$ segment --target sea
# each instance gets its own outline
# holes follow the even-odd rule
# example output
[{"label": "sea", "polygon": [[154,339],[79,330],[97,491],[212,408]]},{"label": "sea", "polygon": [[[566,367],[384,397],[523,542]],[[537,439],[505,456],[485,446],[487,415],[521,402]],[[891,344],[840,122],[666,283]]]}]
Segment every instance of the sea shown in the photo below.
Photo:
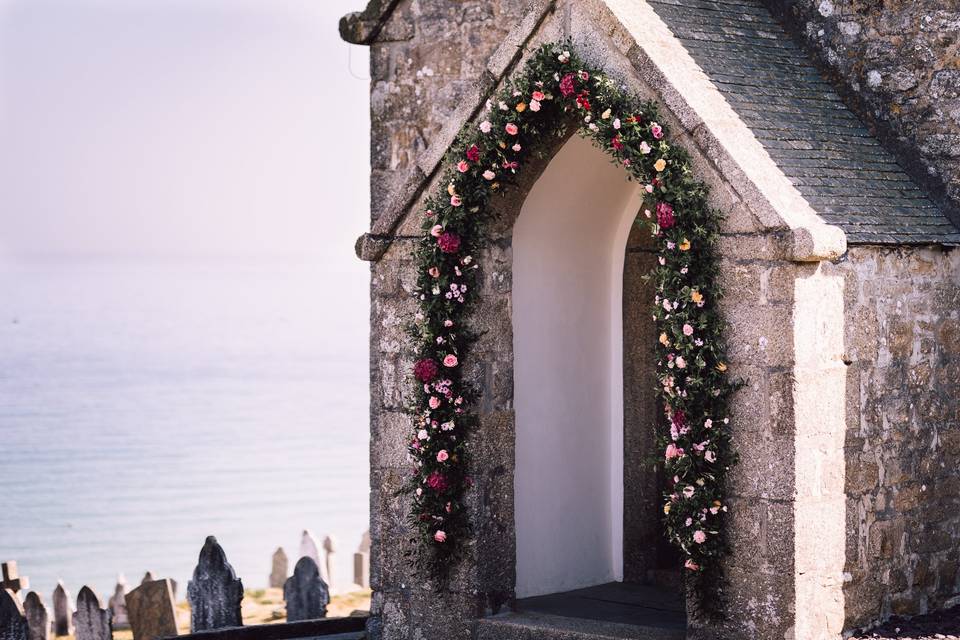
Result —
[{"label": "sea", "polygon": [[0,560],[14,560],[46,602],[59,579],[75,595],[84,584],[108,597],[120,573],[135,587],[146,571],[178,580],[181,599],[206,536],[215,534],[246,589],[266,587],[274,549],[284,547],[292,565],[297,560],[301,531],[309,528],[320,541],[328,534],[336,540],[334,587],[344,589],[352,582],[352,557],[368,524],[368,273],[362,263],[340,268],[307,259],[57,259],[6,261],[0,265]]}]

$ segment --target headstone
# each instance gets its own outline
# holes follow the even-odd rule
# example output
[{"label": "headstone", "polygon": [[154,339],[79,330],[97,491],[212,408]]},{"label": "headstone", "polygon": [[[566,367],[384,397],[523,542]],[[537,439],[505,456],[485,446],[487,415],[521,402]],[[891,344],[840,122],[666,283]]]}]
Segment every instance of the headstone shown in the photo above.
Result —
[{"label": "headstone", "polygon": [[304,530],[302,534],[300,546],[300,557],[309,557],[320,567],[320,559],[319,548],[311,530]]},{"label": "headstone", "polygon": [[83,586],[78,594],[76,611],[73,617],[75,631],[74,632],[75,640],[112,640],[112,613],[109,608],[102,608],[99,597],[87,586]]},{"label": "headstone", "polygon": [[49,613],[46,606],[41,597],[37,592],[31,591],[27,595],[23,602],[23,606],[27,620],[29,640],[50,640],[51,634],[51,627]]},{"label": "headstone", "polygon": [[312,558],[304,555],[296,564],[293,575],[287,580],[284,586],[284,599],[286,603],[287,621],[292,622],[326,617],[326,609],[330,599],[328,587],[320,575],[319,568]]},{"label": "headstone", "polygon": [[[149,569],[144,575],[141,581],[141,585],[145,583],[157,580]],[[168,579],[170,580],[174,601],[176,602],[177,593],[178,585],[177,581],[173,579]]]},{"label": "headstone", "polygon": [[370,536],[369,530],[364,532],[358,550],[354,555],[354,583],[363,589],[369,589],[369,574]]},{"label": "headstone", "polygon": [[336,592],[335,575],[335,557],[337,546],[336,540],[333,536],[327,535],[324,540],[323,544],[324,554],[324,567],[326,571],[320,571],[325,580],[331,593]]},{"label": "headstone", "polygon": [[28,622],[18,595],[10,589],[0,589],[0,640],[29,640]]},{"label": "headstone", "polygon": [[127,611],[125,598],[127,591],[127,584],[124,575],[120,574],[117,579],[117,583],[113,594],[108,602],[108,606],[112,612],[114,629],[129,629],[129,621]]},{"label": "headstone", "polygon": [[73,635],[72,616],[74,609],[69,592],[66,590],[62,581],[59,580],[52,596],[54,616],[54,634],[58,636]]},{"label": "headstone", "polygon": [[286,554],[282,547],[278,547],[272,557],[272,568],[269,580],[269,586],[272,588],[283,588],[285,582],[288,574],[288,559]]},{"label": "headstone", "polygon": [[157,638],[177,635],[176,614],[171,580],[163,579],[144,583],[126,594],[126,603],[129,620],[134,640],[153,640]]},{"label": "headstone", "polygon": [[8,589],[14,592],[15,594],[22,590],[29,589],[29,581],[28,577],[19,575],[16,561],[10,561],[0,564],[0,571],[2,571],[2,581],[0,581],[0,589]]},{"label": "headstone", "polygon": [[191,632],[242,626],[241,603],[243,596],[243,588],[241,580],[237,578],[234,570],[227,560],[225,553],[214,536],[208,536],[200,553],[197,565],[187,587],[187,598],[191,607]]}]

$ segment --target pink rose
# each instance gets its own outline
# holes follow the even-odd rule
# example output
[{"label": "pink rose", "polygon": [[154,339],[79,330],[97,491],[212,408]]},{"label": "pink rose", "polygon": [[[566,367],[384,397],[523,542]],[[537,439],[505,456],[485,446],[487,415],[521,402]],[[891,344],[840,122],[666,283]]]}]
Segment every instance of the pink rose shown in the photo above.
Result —
[{"label": "pink rose", "polygon": [[687,559],[685,563],[685,568],[692,571],[696,571],[699,570],[699,566],[691,559]]},{"label": "pink rose", "polygon": [[439,398],[435,396],[431,396],[429,399],[428,403],[430,408],[432,409],[436,409],[439,407],[440,403],[441,402]]},{"label": "pink rose", "polygon": [[490,122],[488,121],[484,121],[480,123],[479,128],[483,133],[489,133],[491,130],[492,126]]},{"label": "pink rose", "polygon": [[462,202],[461,198],[457,195],[453,195],[450,199],[450,204],[455,207],[461,206]]},{"label": "pink rose", "polygon": [[665,452],[665,459],[668,460],[679,457],[683,455],[683,449],[677,447],[673,442],[667,445]]},{"label": "pink rose", "polygon": [[431,277],[436,278],[440,277],[440,272],[438,268],[436,267],[430,267],[432,268],[428,269],[428,273]]},{"label": "pink rose", "polygon": [[650,131],[654,138],[659,140],[663,137],[663,133],[662,128],[658,123],[654,122],[650,124]]},{"label": "pink rose", "polygon": [[510,135],[517,135],[519,130],[516,124],[510,123],[505,124],[505,131]]},{"label": "pink rose", "polygon": [[698,544],[702,544],[706,539],[706,534],[701,530],[697,530],[693,535],[694,541]]},{"label": "pink rose", "polygon": [[434,535],[434,540],[439,543],[442,543],[446,541],[447,537],[446,533],[442,530],[438,530]]},{"label": "pink rose", "polygon": [[539,112],[541,108],[541,102],[535,99],[531,101],[529,107],[532,112]]},{"label": "pink rose", "polygon": [[708,462],[713,463],[715,460],[715,453],[711,450],[707,450],[704,455],[704,457]]},{"label": "pink rose", "polygon": [[693,334],[694,330],[692,326],[688,324],[684,324],[682,328],[683,334],[686,336],[690,336]]},{"label": "pink rose", "polygon": [[537,101],[543,101],[545,97],[545,95],[540,91],[534,91],[531,95],[532,100]]},{"label": "pink rose", "polygon": [[461,173],[466,173],[469,169],[469,163],[464,160],[460,160],[457,164],[457,170]]},{"label": "pink rose", "polygon": [[449,455],[447,451],[446,450],[442,450],[437,453],[436,460],[439,462],[444,462],[448,460],[449,459]]},{"label": "pink rose", "polygon": [[450,368],[457,366],[458,360],[456,356],[452,354],[447,354],[443,359],[443,365]]},{"label": "pink rose", "polygon": [[485,179],[489,181],[495,179],[496,175],[493,171],[488,169],[482,174],[484,178]]},{"label": "pink rose", "polygon": [[443,231],[443,227],[440,225],[436,225],[432,227],[430,232],[433,237],[439,237]]}]

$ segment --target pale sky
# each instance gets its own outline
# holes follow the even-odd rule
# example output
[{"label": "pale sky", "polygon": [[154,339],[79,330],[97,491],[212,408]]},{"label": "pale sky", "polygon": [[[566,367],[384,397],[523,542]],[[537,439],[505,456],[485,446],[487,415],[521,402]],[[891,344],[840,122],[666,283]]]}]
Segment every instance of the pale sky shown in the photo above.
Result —
[{"label": "pale sky", "polygon": [[336,29],[340,15],[363,7],[365,0],[0,0],[0,257],[129,255],[158,256],[321,256],[331,261],[353,260],[352,241],[364,231],[368,215],[368,50],[341,42]]}]

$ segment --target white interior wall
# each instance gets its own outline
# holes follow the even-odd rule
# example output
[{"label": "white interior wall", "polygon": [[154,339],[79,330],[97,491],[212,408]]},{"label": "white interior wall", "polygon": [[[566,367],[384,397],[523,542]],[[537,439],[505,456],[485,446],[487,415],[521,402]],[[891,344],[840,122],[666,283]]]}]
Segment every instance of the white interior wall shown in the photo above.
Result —
[{"label": "white interior wall", "polygon": [[642,202],[641,189],[588,142],[576,136],[564,145],[529,193],[513,231],[513,304],[516,431],[515,509],[517,548],[517,597],[550,593],[622,579],[623,475],[622,288],[624,250],[631,225]]}]

